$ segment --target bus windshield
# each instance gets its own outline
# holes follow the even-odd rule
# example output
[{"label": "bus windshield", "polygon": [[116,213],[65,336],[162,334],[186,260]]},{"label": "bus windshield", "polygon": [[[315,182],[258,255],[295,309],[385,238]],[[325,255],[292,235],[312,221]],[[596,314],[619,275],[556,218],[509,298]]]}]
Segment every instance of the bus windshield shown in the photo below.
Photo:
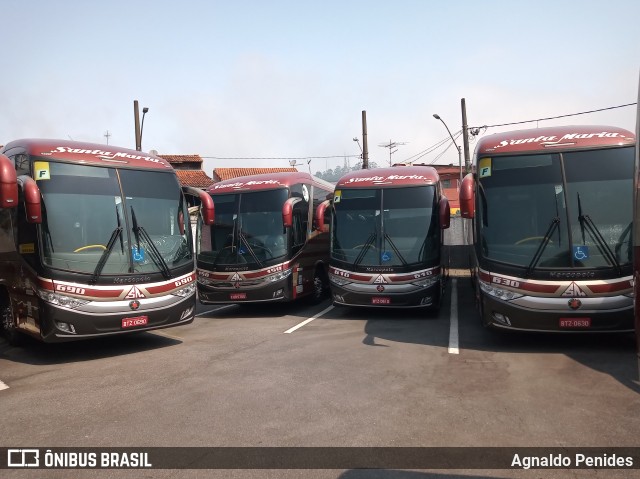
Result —
[{"label": "bus windshield", "polygon": [[427,263],[438,260],[439,254],[439,230],[437,226],[437,212],[434,186],[419,186],[415,187],[368,189],[343,189],[334,195],[334,210],[331,243],[331,258],[355,266],[375,266],[398,267]]},{"label": "bus windshield", "polygon": [[42,194],[43,222],[41,226],[42,258],[45,265],[56,269],[95,274],[114,274],[163,272],[169,277],[169,270],[192,263],[191,242],[191,231],[188,225],[188,211],[176,177],[172,173],[97,167],[48,161],[48,177],[37,182]]},{"label": "bus windshield", "polygon": [[279,189],[244,193],[213,195],[215,207],[215,224],[210,226],[200,225],[200,237],[198,243],[198,260],[220,267],[224,265],[245,265],[251,268],[259,268],[279,262],[287,255],[288,247],[287,232],[283,225],[282,208],[288,197],[288,189]]},{"label": "bus windshield", "polygon": [[619,268],[630,265],[632,258],[631,235],[634,149],[626,148],[593,150],[537,155],[485,158],[479,160],[478,226],[480,237],[480,249],[484,258],[526,268]]}]

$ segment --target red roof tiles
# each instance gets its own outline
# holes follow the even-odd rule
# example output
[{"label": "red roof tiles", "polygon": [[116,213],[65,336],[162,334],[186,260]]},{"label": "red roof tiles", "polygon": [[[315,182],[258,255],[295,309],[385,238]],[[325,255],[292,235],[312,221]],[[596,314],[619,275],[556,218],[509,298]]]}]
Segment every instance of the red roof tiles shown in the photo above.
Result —
[{"label": "red roof tiles", "polygon": [[215,182],[210,178],[208,177],[204,171],[200,170],[175,170],[180,183],[183,186],[189,186],[199,188],[206,188]]},{"label": "red roof tiles", "polygon": [[192,155],[157,155],[157,156],[166,160],[171,164],[192,163],[198,163],[203,164],[203,159],[197,154]]},{"label": "red roof tiles", "polygon": [[296,168],[291,167],[287,168],[215,168],[213,171],[213,175],[214,181],[222,181],[239,177],[260,174],[265,174],[283,172],[298,172]]}]

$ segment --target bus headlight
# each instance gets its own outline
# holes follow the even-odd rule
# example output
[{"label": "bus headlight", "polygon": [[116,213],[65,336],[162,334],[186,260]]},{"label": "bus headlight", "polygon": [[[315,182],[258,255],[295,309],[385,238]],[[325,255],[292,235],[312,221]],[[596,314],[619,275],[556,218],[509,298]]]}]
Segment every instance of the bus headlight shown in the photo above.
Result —
[{"label": "bus headlight", "polygon": [[332,274],[329,275],[330,282],[338,286],[342,286],[350,283],[352,282],[348,279],[344,277]]},{"label": "bus headlight", "polygon": [[37,294],[40,298],[46,302],[51,304],[69,309],[75,309],[90,302],[90,301],[61,294],[46,290],[37,289]]},{"label": "bus headlight", "polygon": [[172,292],[173,295],[185,298],[190,296],[194,294],[196,289],[196,287],[195,283],[190,283],[190,284],[176,291]]},{"label": "bus headlight", "polygon": [[435,277],[431,277],[423,278],[417,281],[411,283],[414,285],[422,288],[426,288],[430,287],[439,282],[440,278],[439,276],[433,276]]},{"label": "bus headlight", "polygon": [[280,281],[286,278],[291,275],[293,269],[289,268],[266,277],[266,280],[271,282],[275,282]]},{"label": "bus headlight", "polygon": [[197,278],[197,282],[205,286],[210,286],[210,285],[214,284],[214,281],[208,278],[202,276],[198,276]]},{"label": "bus headlight", "polygon": [[483,281],[479,280],[480,289],[484,292],[500,300],[509,301],[522,297],[523,295],[515,292],[499,288],[492,285]]}]

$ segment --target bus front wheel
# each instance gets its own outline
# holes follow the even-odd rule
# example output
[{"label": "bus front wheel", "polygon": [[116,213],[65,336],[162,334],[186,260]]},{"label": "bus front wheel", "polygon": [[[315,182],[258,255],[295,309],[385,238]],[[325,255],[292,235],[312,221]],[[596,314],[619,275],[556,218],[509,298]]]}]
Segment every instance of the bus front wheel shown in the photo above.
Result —
[{"label": "bus front wheel", "polygon": [[9,298],[4,295],[0,302],[0,317],[2,334],[11,345],[16,346],[20,345],[25,337],[18,330],[15,325],[15,323]]},{"label": "bus front wheel", "polygon": [[323,273],[322,268],[318,267],[315,271],[313,280],[312,291],[310,298],[312,303],[319,303],[323,298],[328,290],[328,283]]}]

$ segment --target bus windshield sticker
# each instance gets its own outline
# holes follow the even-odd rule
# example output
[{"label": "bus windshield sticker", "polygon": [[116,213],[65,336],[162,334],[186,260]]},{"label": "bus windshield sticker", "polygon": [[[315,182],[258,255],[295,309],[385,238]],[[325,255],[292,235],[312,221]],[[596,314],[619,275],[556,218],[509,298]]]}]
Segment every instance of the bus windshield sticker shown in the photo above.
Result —
[{"label": "bus windshield sticker", "polygon": [[562,193],[563,191],[563,187],[560,183],[560,185],[555,185],[555,194],[558,195]]},{"label": "bus windshield sticker", "polygon": [[34,161],[34,174],[36,180],[48,180],[51,178],[50,173],[49,162],[41,161]]},{"label": "bus windshield sticker", "polygon": [[482,158],[479,162],[479,176],[480,178],[487,177],[491,176],[491,158]]},{"label": "bus windshield sticker", "polygon": [[340,202],[341,198],[341,190],[336,190],[334,193],[333,199],[334,203],[336,203]]},{"label": "bus windshield sticker", "polygon": [[383,262],[387,262],[391,260],[392,258],[392,256],[390,252],[386,251],[381,254],[381,261]]},{"label": "bus windshield sticker", "polygon": [[145,258],[145,252],[144,250],[141,246],[139,250],[135,244],[133,247],[132,245],[132,255],[133,261],[138,262],[143,262]]},{"label": "bus windshield sticker", "polygon": [[584,260],[589,258],[589,250],[588,246],[584,245],[577,245],[573,246],[573,255],[575,259],[579,261]]}]

